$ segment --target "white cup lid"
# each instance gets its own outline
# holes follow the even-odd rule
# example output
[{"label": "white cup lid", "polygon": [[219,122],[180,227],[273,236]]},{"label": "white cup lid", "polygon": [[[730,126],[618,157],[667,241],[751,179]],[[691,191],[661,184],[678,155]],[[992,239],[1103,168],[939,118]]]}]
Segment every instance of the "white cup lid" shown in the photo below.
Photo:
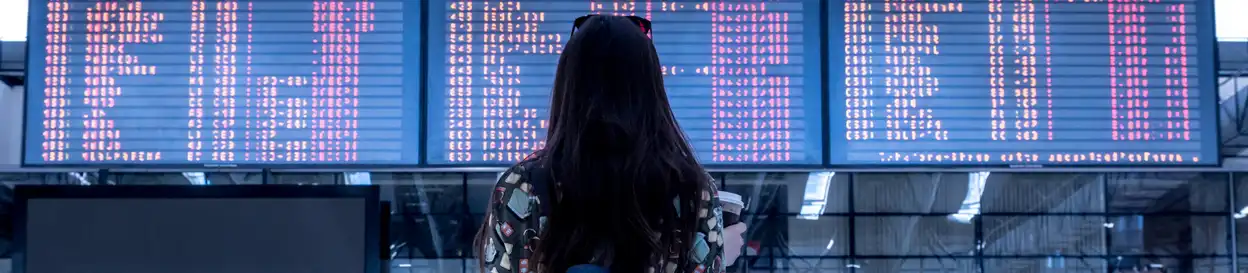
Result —
[{"label": "white cup lid", "polygon": [[721,202],[726,202],[740,205],[744,208],[744,202],[741,196],[737,194],[731,192],[723,191],[719,191],[718,194]]}]

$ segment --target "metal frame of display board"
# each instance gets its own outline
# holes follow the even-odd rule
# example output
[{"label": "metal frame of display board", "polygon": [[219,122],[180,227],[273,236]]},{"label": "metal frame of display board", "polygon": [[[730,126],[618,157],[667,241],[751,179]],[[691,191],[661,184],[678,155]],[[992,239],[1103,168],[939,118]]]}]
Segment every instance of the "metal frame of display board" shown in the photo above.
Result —
[{"label": "metal frame of display board", "polygon": [[[183,170],[222,171],[235,172],[241,170],[279,170],[285,172],[308,172],[337,170],[360,171],[367,170],[417,172],[486,172],[503,170],[512,164],[429,164],[428,159],[428,113],[428,56],[429,1],[420,1],[420,46],[419,50],[421,71],[418,82],[420,93],[418,131],[421,135],[417,144],[418,154],[414,164],[295,164],[291,163],[265,164],[246,163],[238,164],[188,164],[184,163],[158,164],[107,163],[103,164],[28,164],[26,160],[27,146],[27,123],[30,111],[24,110],[22,114],[20,167],[29,168],[89,169],[133,170],[139,172],[167,172]],[[1021,165],[999,164],[985,165],[953,164],[949,165],[917,164],[884,165],[878,164],[832,164],[831,159],[831,131],[828,123],[831,113],[827,104],[830,97],[830,79],[825,75],[821,75],[821,125],[823,138],[822,163],[815,164],[704,164],[713,171],[752,172],[787,171],[828,171],[895,172],[918,171],[933,172],[984,171],[1032,171],[1075,172],[1136,171],[1143,169],[1153,169],[1157,171],[1222,171],[1222,157],[1207,163],[1187,165],[1144,164],[1074,165]],[[1214,111],[1213,132],[1215,150],[1220,152],[1223,146],[1220,140],[1216,140],[1220,134],[1221,115],[1217,113],[1218,44],[1216,34],[1216,8],[1213,0],[1197,0],[1197,14],[1205,14],[1195,23],[1202,31],[1198,32],[1198,52],[1209,51],[1213,60],[1199,67],[1201,71],[1209,71],[1199,82],[1203,86],[1211,86],[1202,104]],[[829,17],[831,1],[820,1],[820,26],[818,35],[821,40],[820,74],[826,74],[829,67]],[[30,41],[26,45],[26,56],[25,75],[30,71]],[[27,24],[28,31],[37,28],[31,22],[36,18],[28,13]],[[23,96],[23,108],[30,102],[29,96]],[[47,0],[28,0],[33,7],[36,2]]]}]

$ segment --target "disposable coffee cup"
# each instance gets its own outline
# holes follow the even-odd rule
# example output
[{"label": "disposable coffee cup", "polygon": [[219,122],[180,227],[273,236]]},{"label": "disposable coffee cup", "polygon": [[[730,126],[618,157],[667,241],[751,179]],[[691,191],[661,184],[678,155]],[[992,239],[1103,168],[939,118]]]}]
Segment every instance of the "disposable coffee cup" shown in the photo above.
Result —
[{"label": "disposable coffee cup", "polygon": [[723,223],[725,227],[740,223],[740,216],[745,207],[745,203],[740,195],[734,193],[723,191],[719,191],[718,193],[722,208],[723,214]]}]

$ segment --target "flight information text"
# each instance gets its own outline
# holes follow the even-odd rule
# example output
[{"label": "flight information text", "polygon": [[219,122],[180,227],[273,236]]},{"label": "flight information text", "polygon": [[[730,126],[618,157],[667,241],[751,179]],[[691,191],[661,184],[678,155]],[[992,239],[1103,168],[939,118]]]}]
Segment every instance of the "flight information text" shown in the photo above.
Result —
[{"label": "flight information text", "polygon": [[1200,29],[1200,22],[1210,20],[1206,1],[1184,0],[997,0],[960,1],[847,0],[830,7],[830,58],[830,119],[833,130],[830,141],[831,164],[1080,165],[1183,165],[1216,164],[1217,148],[1214,85],[1212,81],[1212,29]]},{"label": "flight information text", "polygon": [[417,164],[418,124],[404,119],[418,119],[416,84],[418,66],[404,67],[403,58],[419,53],[402,46],[406,42],[416,43],[417,32],[405,32],[407,2],[379,0],[327,1],[249,1],[243,0],[135,1],[54,0],[32,5],[33,26],[31,33],[30,75],[33,80],[28,87],[25,163],[37,165],[112,164],[175,164],[198,165],[270,164]]},{"label": "flight information text", "polygon": [[575,18],[588,14],[635,15],[653,21],[652,37],[662,61],[667,91],[677,117],[703,164],[820,164],[822,160],[822,139],[819,37],[819,1],[432,1],[430,6],[429,87],[429,163],[434,164],[504,164],[517,161],[543,145],[551,86],[559,55],[567,41]]}]

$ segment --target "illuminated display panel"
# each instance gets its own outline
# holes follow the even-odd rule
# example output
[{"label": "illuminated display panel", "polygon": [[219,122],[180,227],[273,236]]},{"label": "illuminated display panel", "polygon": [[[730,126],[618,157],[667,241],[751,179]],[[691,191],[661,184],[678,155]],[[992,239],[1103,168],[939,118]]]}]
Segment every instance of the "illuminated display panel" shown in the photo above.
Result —
[{"label": "illuminated display panel", "polygon": [[1182,0],[1001,0],[925,2],[874,0],[845,0],[829,6],[830,164],[859,165],[1081,165],[1209,165],[1218,163],[1212,1]]},{"label": "illuminated display panel", "polygon": [[32,2],[29,46],[27,100],[24,165],[73,165],[118,164],[131,165],[342,164],[417,164],[419,143],[419,9],[411,1],[391,0],[327,1],[304,0],[122,1],[53,0]]},{"label": "illuminated display panel", "polygon": [[805,1],[543,1],[431,1],[429,7],[429,129],[428,160],[430,164],[499,165],[517,161],[544,143],[550,91],[559,53],[566,42],[575,18],[592,13],[641,16],[653,21],[653,38],[664,66],[665,81],[674,111],[702,163],[710,165],[814,165],[822,163],[822,124],[820,74],[820,2],[815,0]]}]

